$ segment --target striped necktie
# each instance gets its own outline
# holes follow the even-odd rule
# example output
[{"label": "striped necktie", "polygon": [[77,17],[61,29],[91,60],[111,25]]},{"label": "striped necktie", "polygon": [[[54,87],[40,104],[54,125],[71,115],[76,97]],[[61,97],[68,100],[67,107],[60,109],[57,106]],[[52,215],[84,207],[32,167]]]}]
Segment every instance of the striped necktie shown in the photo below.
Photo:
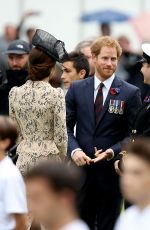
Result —
[{"label": "striped necktie", "polygon": [[105,85],[101,82],[99,86],[99,88],[95,101],[95,121],[97,126],[100,120],[100,114],[103,108],[103,94],[102,89],[104,86]]}]

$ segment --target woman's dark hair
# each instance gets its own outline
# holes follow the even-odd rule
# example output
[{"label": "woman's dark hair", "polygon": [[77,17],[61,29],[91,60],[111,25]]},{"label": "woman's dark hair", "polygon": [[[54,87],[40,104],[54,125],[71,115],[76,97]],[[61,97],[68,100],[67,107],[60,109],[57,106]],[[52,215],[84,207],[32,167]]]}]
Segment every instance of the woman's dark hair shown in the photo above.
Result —
[{"label": "woman's dark hair", "polygon": [[6,151],[7,151],[12,147],[15,145],[18,135],[18,134],[15,122],[10,118],[7,116],[0,116],[0,140],[10,139],[8,140],[10,140],[10,144],[7,148]]},{"label": "woman's dark hair", "polygon": [[34,48],[33,48],[29,56],[29,79],[33,81],[38,81],[42,80],[50,75],[51,71],[51,69],[55,66],[56,62],[54,59],[45,53],[40,49],[36,47]]}]

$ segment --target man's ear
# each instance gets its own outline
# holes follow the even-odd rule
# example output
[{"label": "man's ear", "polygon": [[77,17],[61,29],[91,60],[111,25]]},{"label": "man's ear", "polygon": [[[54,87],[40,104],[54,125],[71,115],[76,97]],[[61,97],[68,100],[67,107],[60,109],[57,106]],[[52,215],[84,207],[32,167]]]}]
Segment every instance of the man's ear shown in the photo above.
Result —
[{"label": "man's ear", "polygon": [[94,54],[92,54],[92,59],[95,64],[96,59],[97,61],[97,56]]},{"label": "man's ear", "polygon": [[79,74],[79,78],[82,79],[84,79],[86,74],[86,70],[82,69],[83,70],[80,70]]}]

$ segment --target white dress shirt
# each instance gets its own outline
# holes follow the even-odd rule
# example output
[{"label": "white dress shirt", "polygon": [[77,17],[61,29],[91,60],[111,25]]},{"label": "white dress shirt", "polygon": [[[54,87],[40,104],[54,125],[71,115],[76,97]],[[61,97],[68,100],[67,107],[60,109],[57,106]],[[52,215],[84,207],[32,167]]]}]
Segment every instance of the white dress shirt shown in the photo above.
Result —
[{"label": "white dress shirt", "polygon": [[[103,95],[103,106],[104,104],[106,99],[109,91],[111,87],[113,81],[115,77],[115,75],[114,73],[111,77],[104,81],[103,82],[104,85],[102,89]],[[98,92],[101,81],[100,82],[99,78],[96,77],[96,74],[94,77],[94,103]],[[78,148],[74,150],[71,152],[71,158],[73,155],[76,151],[80,151],[82,149]]]},{"label": "white dress shirt", "polygon": [[121,215],[117,222],[117,223],[114,230],[150,230],[150,204],[149,206],[144,209],[145,210],[140,210],[137,206],[133,206],[127,209],[125,213]]},{"label": "white dress shirt", "polygon": [[[104,81],[103,82],[104,85],[102,89],[103,95],[103,106],[104,104],[106,99],[109,91],[111,87],[113,81],[115,77],[114,73],[111,77]],[[98,92],[101,81],[95,76],[94,77],[94,103],[96,98]]]}]

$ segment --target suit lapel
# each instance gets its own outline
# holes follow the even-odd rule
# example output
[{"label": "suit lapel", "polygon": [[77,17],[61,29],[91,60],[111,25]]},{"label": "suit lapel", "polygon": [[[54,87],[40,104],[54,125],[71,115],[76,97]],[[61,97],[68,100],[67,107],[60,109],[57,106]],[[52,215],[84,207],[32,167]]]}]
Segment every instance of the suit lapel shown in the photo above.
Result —
[{"label": "suit lapel", "polygon": [[94,77],[91,77],[91,79],[90,77],[86,83],[86,87],[85,91],[86,99],[88,110],[88,116],[90,116],[92,124],[92,126],[95,126],[95,119],[94,104]]},{"label": "suit lapel", "polygon": [[[105,101],[104,106],[101,112],[100,117],[99,123],[97,124],[96,129],[98,127],[101,122],[102,119],[108,109],[109,105],[110,99],[115,99],[116,95],[111,95],[110,90],[109,91],[107,97]],[[115,77],[110,88],[117,88],[118,86],[118,89],[121,85],[121,82],[119,78]]]}]

